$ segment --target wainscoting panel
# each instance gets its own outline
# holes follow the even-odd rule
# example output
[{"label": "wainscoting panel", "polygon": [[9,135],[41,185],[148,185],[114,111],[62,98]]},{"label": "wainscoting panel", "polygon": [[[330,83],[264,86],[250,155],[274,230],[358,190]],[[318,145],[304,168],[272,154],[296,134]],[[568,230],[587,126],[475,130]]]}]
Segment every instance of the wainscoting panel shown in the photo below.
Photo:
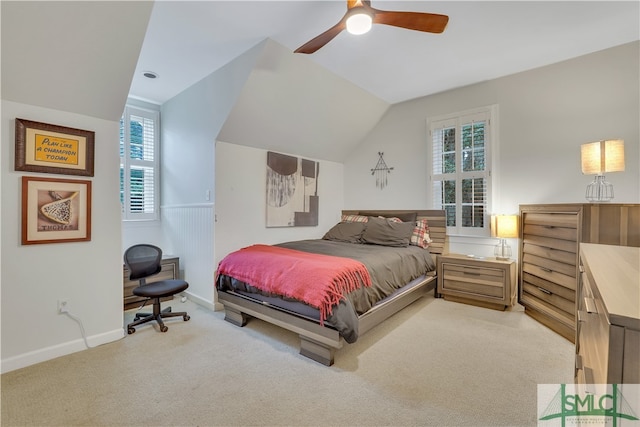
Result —
[{"label": "wainscoting panel", "polygon": [[213,204],[193,204],[188,205],[162,206],[161,211],[162,227],[166,242],[165,253],[180,256],[180,264],[181,276],[189,283],[188,294],[197,302],[214,307],[214,276],[215,272],[214,257],[214,232],[215,210]]}]

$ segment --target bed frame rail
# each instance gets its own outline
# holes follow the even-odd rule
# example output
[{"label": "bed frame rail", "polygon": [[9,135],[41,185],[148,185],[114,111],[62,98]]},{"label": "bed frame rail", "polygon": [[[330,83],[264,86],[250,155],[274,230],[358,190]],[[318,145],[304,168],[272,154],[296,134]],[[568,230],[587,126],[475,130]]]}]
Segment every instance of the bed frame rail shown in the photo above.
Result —
[{"label": "bed frame rail", "polygon": [[376,305],[368,311],[359,316],[358,327],[359,325],[359,335],[363,334],[423,296],[427,295],[430,291],[434,291],[434,296],[436,289],[436,277],[435,276],[429,276],[422,281],[395,294],[394,298],[387,303]]},{"label": "bed frame rail", "polygon": [[246,325],[249,316],[263,320],[298,334],[301,340],[300,353],[305,356],[328,366],[333,364],[335,351],[343,346],[344,341],[337,330],[319,325],[320,324],[286,312],[278,308],[231,291],[218,292],[218,300],[225,306],[225,320],[241,327]]}]

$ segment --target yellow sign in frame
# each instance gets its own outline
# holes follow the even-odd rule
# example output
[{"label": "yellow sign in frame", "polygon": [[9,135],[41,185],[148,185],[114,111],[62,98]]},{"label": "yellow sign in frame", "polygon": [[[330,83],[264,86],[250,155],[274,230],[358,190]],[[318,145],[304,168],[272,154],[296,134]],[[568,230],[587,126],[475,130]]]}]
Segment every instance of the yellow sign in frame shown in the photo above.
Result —
[{"label": "yellow sign in frame", "polygon": [[89,176],[94,176],[94,146],[95,132],[37,122],[16,118],[15,135],[16,140],[15,161],[15,170],[24,171]]}]

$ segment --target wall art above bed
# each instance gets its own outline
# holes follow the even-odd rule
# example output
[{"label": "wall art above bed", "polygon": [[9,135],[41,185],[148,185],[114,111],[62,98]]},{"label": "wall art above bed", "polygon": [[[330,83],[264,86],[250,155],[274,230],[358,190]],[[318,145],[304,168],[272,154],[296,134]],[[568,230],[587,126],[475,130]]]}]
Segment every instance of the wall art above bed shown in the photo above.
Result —
[{"label": "wall art above bed", "polygon": [[268,151],[267,156],[266,197],[266,227],[318,226],[319,201],[318,194],[318,184],[319,162],[309,160]]}]

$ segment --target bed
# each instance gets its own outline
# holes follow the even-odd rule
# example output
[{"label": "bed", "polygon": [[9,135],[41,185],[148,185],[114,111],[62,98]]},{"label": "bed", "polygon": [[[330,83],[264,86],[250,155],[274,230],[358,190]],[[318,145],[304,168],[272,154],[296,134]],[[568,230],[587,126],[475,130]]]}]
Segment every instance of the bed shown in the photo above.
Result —
[{"label": "bed", "polygon": [[[340,221],[320,239],[286,242],[276,245],[254,245],[229,254],[220,262],[216,275],[216,287],[219,302],[224,306],[226,320],[238,326],[244,326],[250,318],[257,318],[297,333],[300,338],[300,354],[328,366],[333,365],[335,352],[346,343],[353,343],[364,333],[431,291],[436,295],[435,257],[445,251],[446,241],[445,212],[438,210],[386,210],[382,211],[360,210],[344,210]],[[342,274],[343,293],[335,298],[336,290],[318,296],[317,302],[302,301],[303,297],[289,291],[289,284],[313,276],[315,281],[321,282],[326,268],[338,274],[344,268],[346,273]],[[274,285],[268,288],[256,284],[256,275],[261,276],[270,274],[268,282]],[[400,231],[404,234],[408,227],[414,228],[408,246],[405,240],[396,240]],[[418,231],[421,224],[426,227],[426,237]],[[306,257],[313,261],[313,270],[308,267]],[[282,262],[282,268],[277,267],[277,262]],[[354,280],[361,284],[354,287]],[[318,259],[324,261],[318,265]]]}]

